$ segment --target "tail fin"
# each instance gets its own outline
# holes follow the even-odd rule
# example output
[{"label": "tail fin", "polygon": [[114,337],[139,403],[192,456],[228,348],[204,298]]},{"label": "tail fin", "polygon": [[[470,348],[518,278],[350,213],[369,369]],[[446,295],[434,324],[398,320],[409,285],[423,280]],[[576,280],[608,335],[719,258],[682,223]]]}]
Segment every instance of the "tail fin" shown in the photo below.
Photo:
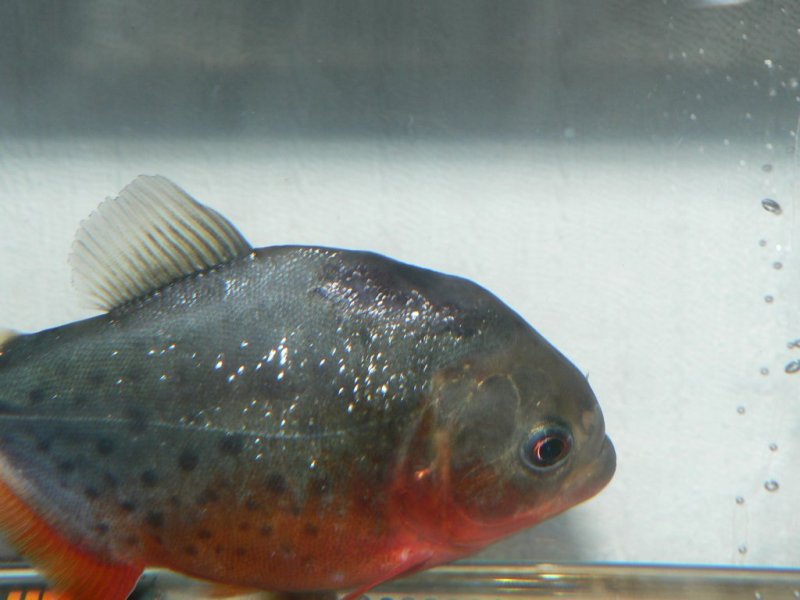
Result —
[{"label": "tail fin", "polygon": [[[0,452],[0,529],[11,546],[33,563],[55,587],[56,591],[44,596],[60,600],[125,600],[134,587],[143,569],[143,565],[130,565],[110,563],[73,545],[49,524],[13,490],[26,487],[17,478],[21,476],[5,464],[4,456]],[[0,329],[0,359],[9,342],[20,335],[10,330]],[[4,413],[4,406],[0,402],[0,413]]]},{"label": "tail fin", "polygon": [[111,564],[72,545],[41,518],[11,490],[4,481],[0,481],[0,527],[13,547],[34,564],[55,587],[57,600],[125,600],[131,592],[143,570],[142,566],[134,565]]}]

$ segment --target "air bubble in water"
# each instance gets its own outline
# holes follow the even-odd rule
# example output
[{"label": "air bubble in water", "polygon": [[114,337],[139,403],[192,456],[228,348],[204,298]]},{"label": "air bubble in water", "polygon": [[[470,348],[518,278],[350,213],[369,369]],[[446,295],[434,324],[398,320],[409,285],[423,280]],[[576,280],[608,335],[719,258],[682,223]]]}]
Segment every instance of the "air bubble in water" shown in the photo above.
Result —
[{"label": "air bubble in water", "polygon": [[774,269],[778,270],[782,269],[783,265],[782,262],[778,261],[777,261],[772,264]]},{"label": "air bubble in water", "polygon": [[736,408],[738,414],[745,414],[746,410],[744,406],[738,406],[737,409]]},{"label": "air bubble in water", "polygon": [[765,367],[762,367],[760,370],[760,374],[764,376],[768,375],[769,373],[769,369]]},{"label": "air bubble in water", "polygon": [[788,374],[795,374],[800,372],[800,360],[795,360],[785,365],[785,372]]},{"label": "air bubble in water", "polygon": [[762,207],[766,210],[776,215],[782,214],[782,209],[779,203],[771,198],[766,198],[761,201]]},{"label": "air bubble in water", "polygon": [[735,500],[738,505],[742,505],[745,503],[745,499],[741,496],[737,496]]},{"label": "air bubble in water", "polygon": [[773,443],[775,442],[771,443],[770,442],[769,447],[770,451],[774,452],[778,450],[778,446],[777,443]]},{"label": "air bubble in water", "polygon": [[771,295],[768,295],[764,296],[764,301],[767,303],[771,303],[774,301],[774,297]]},{"label": "air bubble in water", "polygon": [[773,480],[769,480],[764,483],[764,487],[767,491],[772,492],[776,492],[779,488],[779,484],[777,481]]},{"label": "air bubble in water", "polygon": [[746,554],[747,552],[747,546],[745,545],[740,545],[738,548],[738,552],[741,554]]},{"label": "air bubble in water", "polygon": [[762,600],[762,595],[760,592],[756,591],[755,593],[754,591],[754,596],[755,600]]},{"label": "air bubble in water", "polygon": [[764,247],[767,245],[767,241],[764,239],[762,239],[758,241],[760,247]]}]

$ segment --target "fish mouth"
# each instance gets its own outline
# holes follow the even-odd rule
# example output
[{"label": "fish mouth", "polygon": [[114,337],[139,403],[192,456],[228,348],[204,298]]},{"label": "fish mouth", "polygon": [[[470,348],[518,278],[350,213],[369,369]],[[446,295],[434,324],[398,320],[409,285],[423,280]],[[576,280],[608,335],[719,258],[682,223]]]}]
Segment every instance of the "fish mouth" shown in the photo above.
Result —
[{"label": "fish mouth", "polygon": [[568,495],[571,506],[589,499],[601,491],[611,480],[616,470],[616,451],[609,437],[604,434],[595,458],[583,468],[576,472],[567,481],[567,488],[571,490]]}]

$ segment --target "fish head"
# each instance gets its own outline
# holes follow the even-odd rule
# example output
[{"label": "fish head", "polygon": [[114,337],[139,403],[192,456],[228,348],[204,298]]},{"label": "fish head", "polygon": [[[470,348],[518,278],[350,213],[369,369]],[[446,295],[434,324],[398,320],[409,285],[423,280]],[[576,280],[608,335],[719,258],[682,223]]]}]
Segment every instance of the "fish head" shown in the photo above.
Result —
[{"label": "fish head", "polygon": [[598,493],[612,478],[616,463],[615,450],[606,434],[601,410],[585,376],[536,332],[524,323],[517,323],[510,343],[485,351],[477,351],[437,372],[430,388],[431,402],[419,422],[402,462],[401,485],[408,525],[430,542],[444,548],[440,562],[467,555],[503,537],[554,516]]}]

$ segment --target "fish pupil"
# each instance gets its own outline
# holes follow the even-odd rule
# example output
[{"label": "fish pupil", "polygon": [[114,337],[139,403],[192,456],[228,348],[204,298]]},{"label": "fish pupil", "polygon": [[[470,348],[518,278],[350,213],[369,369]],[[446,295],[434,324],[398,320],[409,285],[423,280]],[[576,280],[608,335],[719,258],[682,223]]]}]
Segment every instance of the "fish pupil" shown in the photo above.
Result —
[{"label": "fish pupil", "polygon": [[569,431],[559,426],[541,428],[531,436],[522,448],[523,459],[528,466],[535,470],[549,469],[558,465],[566,458],[572,448],[572,438]]},{"label": "fish pupil", "polygon": [[566,446],[565,441],[555,436],[549,436],[536,444],[535,451],[538,462],[549,464],[557,460],[565,452]]}]

